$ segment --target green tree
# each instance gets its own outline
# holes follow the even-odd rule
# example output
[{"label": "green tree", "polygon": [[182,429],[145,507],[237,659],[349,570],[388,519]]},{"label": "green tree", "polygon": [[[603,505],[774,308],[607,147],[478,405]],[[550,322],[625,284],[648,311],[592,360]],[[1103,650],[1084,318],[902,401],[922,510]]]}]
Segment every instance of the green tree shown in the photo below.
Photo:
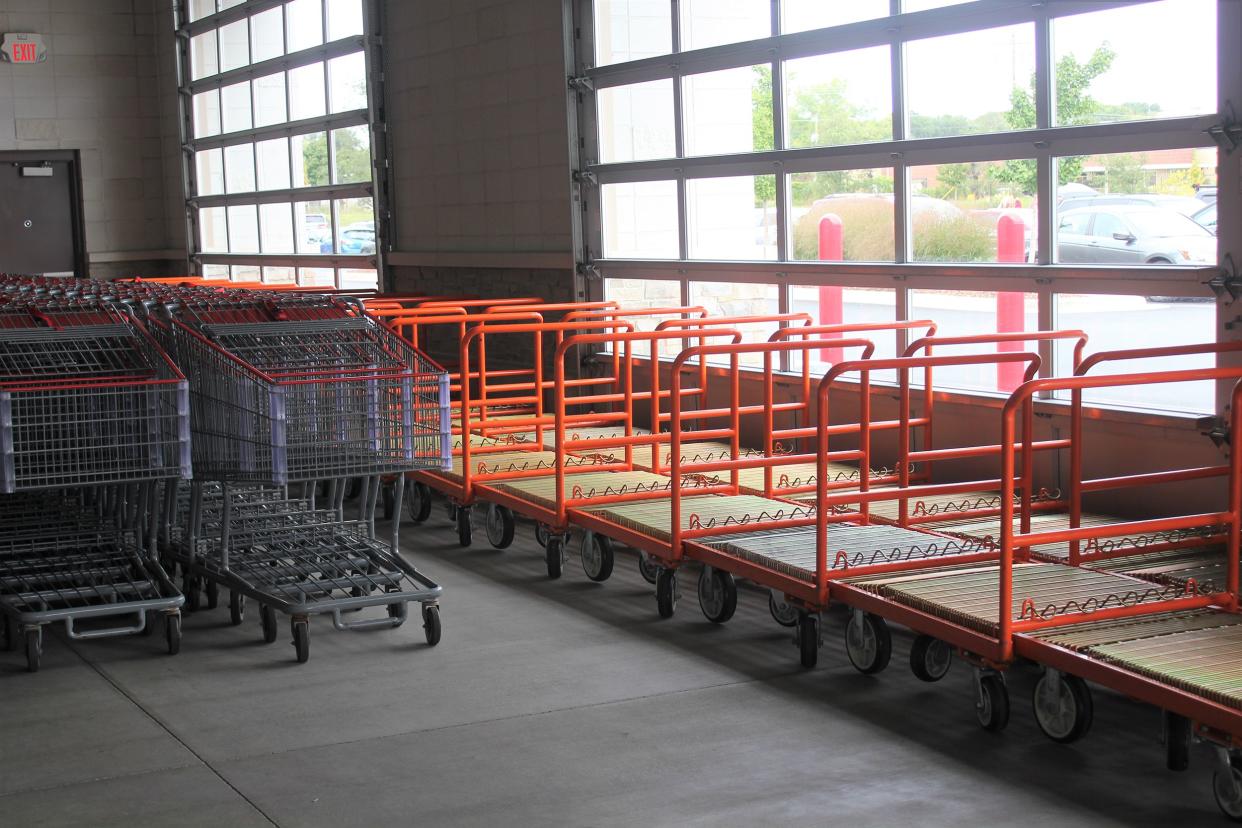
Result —
[{"label": "green tree", "polygon": [[[371,162],[369,144],[364,130],[350,128],[334,131],[336,166],[336,183],[352,183],[367,182],[371,180]],[[303,140],[303,160],[307,186],[321,186],[331,183],[329,176],[328,143],[326,133],[318,133]]]},{"label": "green tree", "polygon": [[[761,151],[774,149],[774,119],[771,70],[769,66],[755,66],[755,79],[752,83],[752,137],[754,150]],[[775,176],[755,176],[755,198],[756,206],[767,206],[775,203]]]},{"label": "green tree", "polygon": [[1143,169],[1146,156],[1136,153],[1107,154],[1101,158],[1104,169],[1104,188],[1107,193],[1139,193],[1147,190],[1147,177]]},{"label": "green tree", "polygon": [[[1091,83],[1110,68],[1116,54],[1106,42],[1095,50],[1085,63],[1080,63],[1074,55],[1068,54],[1061,58],[1056,67],[1056,125],[1066,126],[1079,125],[1094,122],[1101,106],[1088,94]],[[1036,128],[1035,79],[1033,75],[1028,89],[1015,88],[1011,94],[1011,108],[1005,115],[1005,121],[1012,130]],[[999,180],[1012,184],[1019,192],[1030,194],[1037,192],[1036,161],[1028,159],[1008,161],[995,175]],[[1084,159],[1080,157],[1066,157],[1059,160],[1058,179],[1060,184],[1070,183],[1080,176]]]}]

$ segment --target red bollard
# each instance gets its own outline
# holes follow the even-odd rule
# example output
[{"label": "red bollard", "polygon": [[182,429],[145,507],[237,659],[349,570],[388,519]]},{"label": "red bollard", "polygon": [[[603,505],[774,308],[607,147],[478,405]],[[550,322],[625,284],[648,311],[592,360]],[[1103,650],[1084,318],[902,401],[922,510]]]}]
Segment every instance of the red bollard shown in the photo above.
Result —
[{"label": "red bollard", "polygon": [[[1022,218],[1016,215],[1008,214],[1000,216],[997,225],[997,262],[1020,263],[1025,261],[1025,227]],[[1024,331],[1024,294],[1019,292],[997,292],[997,333]],[[1012,392],[1022,383],[1025,367],[1022,363],[1003,363],[997,365],[997,387],[999,391]],[[1025,346],[1023,342],[998,342],[997,352],[1021,352]]]},{"label": "red bollard", "polygon": [[[842,261],[844,257],[843,250],[843,223],[840,217],[832,213],[828,213],[821,218],[819,225],[818,253],[820,261]],[[843,289],[839,286],[825,286],[819,288],[819,325],[832,325],[841,324],[843,320]],[[842,360],[842,350],[838,348],[825,348],[820,351],[820,359],[834,364]]]}]

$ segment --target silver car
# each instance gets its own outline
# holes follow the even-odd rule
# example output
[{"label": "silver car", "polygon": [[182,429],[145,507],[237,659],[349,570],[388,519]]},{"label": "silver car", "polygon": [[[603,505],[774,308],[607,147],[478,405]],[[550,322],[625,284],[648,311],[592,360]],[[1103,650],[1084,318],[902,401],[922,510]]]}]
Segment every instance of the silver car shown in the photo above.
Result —
[{"label": "silver car", "polygon": [[1058,261],[1064,263],[1128,265],[1148,264],[1201,265],[1216,263],[1216,239],[1211,232],[1190,218],[1173,210],[1153,206],[1128,205],[1113,207],[1090,207],[1065,211],[1059,216],[1057,240]]}]

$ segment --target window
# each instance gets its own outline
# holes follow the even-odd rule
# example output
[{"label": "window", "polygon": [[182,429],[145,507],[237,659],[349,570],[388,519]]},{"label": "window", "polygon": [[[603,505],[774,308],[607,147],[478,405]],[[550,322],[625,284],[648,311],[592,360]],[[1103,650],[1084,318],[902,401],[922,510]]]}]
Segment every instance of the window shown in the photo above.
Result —
[{"label": "window", "polygon": [[[943,335],[1034,330],[1040,319],[1102,331],[1091,346],[1110,341],[1102,309],[1112,302],[1120,326],[1139,332],[1151,324],[1174,325],[1190,339],[1209,339],[1216,324],[1212,302],[1205,284],[1218,257],[1214,208],[1218,151],[1203,139],[1205,124],[1218,121],[1217,11],[1233,0],[1121,0],[1098,4],[1010,3],[986,13],[954,0],[595,0],[583,26],[595,48],[575,71],[591,81],[582,105],[594,108],[580,153],[599,186],[584,188],[587,248],[578,252],[602,270],[604,293],[642,302],[644,284],[668,297],[690,296],[718,314],[759,307],[804,311],[819,319],[932,318]],[[937,385],[993,393],[1011,388],[1012,372],[992,368],[937,371]],[[1217,388],[1149,398],[1156,411],[1208,411]],[[1142,405],[1123,396],[1091,398],[1096,405]],[[1037,67],[1054,93],[1038,95]],[[898,343],[895,335],[877,342],[881,355]],[[829,349],[811,351],[812,365],[821,366]],[[1039,369],[1048,377],[1064,366],[1050,362]]]},{"label": "window", "polygon": [[[197,215],[196,262],[201,271],[246,281],[315,286],[376,287],[379,249],[374,198],[375,154],[368,110],[370,50],[379,44],[362,42],[367,20],[362,0],[289,0],[237,8],[240,17],[218,24],[211,15],[241,5],[233,0],[193,0],[187,5],[189,36],[177,38],[189,76],[191,135],[182,136],[191,150],[185,163],[192,164],[194,191],[187,193],[189,210]],[[333,187],[328,200],[304,191],[316,187]],[[329,55],[306,52],[331,42]]]}]

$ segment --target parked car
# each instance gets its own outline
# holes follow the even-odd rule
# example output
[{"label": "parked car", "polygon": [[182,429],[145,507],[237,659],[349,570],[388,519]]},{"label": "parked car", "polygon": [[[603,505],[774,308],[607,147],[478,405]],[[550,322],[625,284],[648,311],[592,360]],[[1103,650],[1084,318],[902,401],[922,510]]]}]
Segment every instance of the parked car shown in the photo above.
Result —
[{"label": "parked car", "polygon": [[1203,201],[1193,197],[1151,194],[1115,194],[1111,195],[1099,194],[1077,194],[1062,197],[1058,203],[1060,211],[1090,207],[1144,205],[1164,208],[1174,210],[1187,216],[1191,216],[1203,208]]},{"label": "parked car", "polygon": [[1208,204],[1214,204],[1217,199],[1217,193],[1218,185],[1208,185],[1203,184],[1195,186],[1195,198]]},{"label": "parked car", "polygon": [[1214,263],[1216,258],[1216,241],[1211,232],[1190,218],[1171,209],[1141,205],[1080,208],[1063,212],[1059,219],[1057,240],[1058,260],[1064,263],[1112,264],[1118,265],[1155,264],[1199,265]]},{"label": "parked car", "polygon": [[1191,216],[1194,220],[1214,234],[1216,234],[1217,226],[1217,206],[1214,200],[1198,212]]},{"label": "parked car", "polygon": [[339,252],[343,254],[372,254],[376,251],[375,240],[375,232],[373,226],[351,226],[342,231]]}]

